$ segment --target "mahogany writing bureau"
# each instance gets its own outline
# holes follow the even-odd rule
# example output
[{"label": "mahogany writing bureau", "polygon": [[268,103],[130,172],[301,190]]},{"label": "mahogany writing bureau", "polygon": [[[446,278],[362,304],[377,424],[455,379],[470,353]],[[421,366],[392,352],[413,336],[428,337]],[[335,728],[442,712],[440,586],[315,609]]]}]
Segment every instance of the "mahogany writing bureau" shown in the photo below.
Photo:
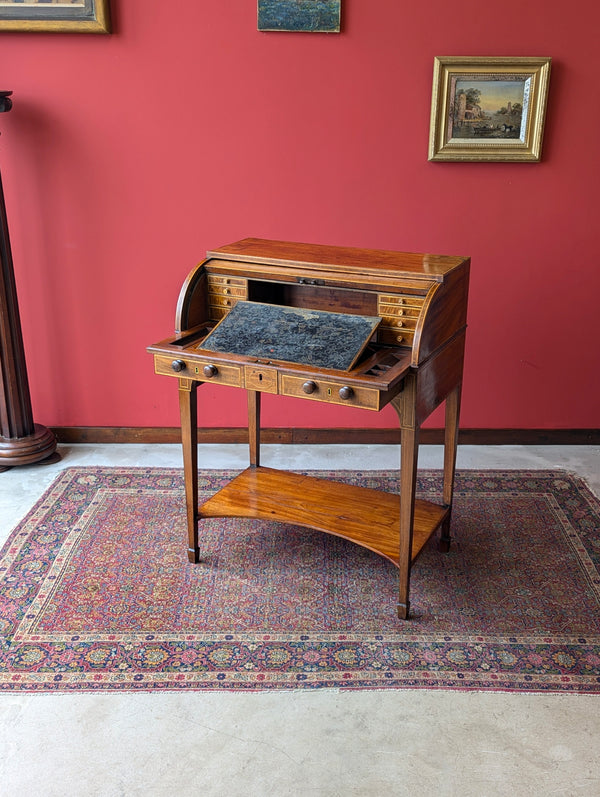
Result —
[{"label": "mahogany writing bureau", "polygon": [[[344,537],[390,559],[399,569],[398,617],[408,618],[411,565],[433,533],[441,528],[440,548],[448,550],[463,366],[470,259],[466,258],[248,239],[213,250],[190,274],[182,287],[176,311],[176,335],[148,348],[154,356],[155,372],[178,378],[184,463],[190,562],[200,561],[199,520],[214,517],[247,517],[281,521]],[[401,430],[400,495],[392,494],[260,466],[260,403],[262,392],[378,411],[389,403],[398,415]],[[292,355],[283,359],[275,344],[265,349],[247,349],[252,327],[240,327],[239,346],[231,344],[232,351],[212,347],[213,331],[225,330],[225,318],[240,303],[239,319],[264,319],[286,307],[311,316],[318,310],[326,319],[320,348],[344,349],[344,327],[328,330],[329,313],[375,319],[369,336],[350,366],[303,358],[301,343]],[[247,390],[250,466],[199,507],[198,503],[197,448],[197,387],[208,382]],[[444,486],[441,504],[415,499],[419,428],[426,418],[445,400]]]}]

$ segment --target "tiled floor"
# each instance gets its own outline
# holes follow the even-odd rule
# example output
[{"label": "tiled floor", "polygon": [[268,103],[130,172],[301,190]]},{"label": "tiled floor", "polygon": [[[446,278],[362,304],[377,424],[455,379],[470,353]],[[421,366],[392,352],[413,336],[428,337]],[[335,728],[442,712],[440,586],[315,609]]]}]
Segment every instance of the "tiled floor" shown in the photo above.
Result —
[{"label": "tiled floor", "polygon": [[[202,795],[224,797],[264,795],[393,795],[430,796],[554,795],[592,797],[600,794],[600,697],[565,695],[525,695],[420,691],[349,692],[318,690],[311,692],[240,694],[198,693],[158,694],[0,695],[0,796],[34,795],[78,797]],[[62,460],[58,464],[21,467],[0,474],[0,542],[53,480],[59,468],[77,465],[132,465],[181,466],[179,446],[79,446],[61,447]],[[458,468],[564,468],[584,476],[593,490],[600,496],[600,449],[596,447],[460,447]],[[400,456],[395,446],[263,446],[263,464],[293,468],[396,468]],[[247,452],[244,446],[202,446],[200,467],[237,467],[246,465]],[[440,448],[423,446],[419,461],[422,467],[441,467]]]}]

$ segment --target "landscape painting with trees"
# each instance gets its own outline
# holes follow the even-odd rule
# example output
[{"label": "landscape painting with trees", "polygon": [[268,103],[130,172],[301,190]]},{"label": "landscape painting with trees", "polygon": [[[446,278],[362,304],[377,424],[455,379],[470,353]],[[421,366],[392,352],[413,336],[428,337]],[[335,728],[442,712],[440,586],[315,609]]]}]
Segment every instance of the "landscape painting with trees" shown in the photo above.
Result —
[{"label": "landscape painting with trees", "polygon": [[530,78],[517,76],[513,79],[496,79],[486,76],[481,79],[471,76],[466,79],[457,77],[453,80],[451,109],[452,116],[450,133],[452,138],[486,138],[521,139],[526,118]]}]

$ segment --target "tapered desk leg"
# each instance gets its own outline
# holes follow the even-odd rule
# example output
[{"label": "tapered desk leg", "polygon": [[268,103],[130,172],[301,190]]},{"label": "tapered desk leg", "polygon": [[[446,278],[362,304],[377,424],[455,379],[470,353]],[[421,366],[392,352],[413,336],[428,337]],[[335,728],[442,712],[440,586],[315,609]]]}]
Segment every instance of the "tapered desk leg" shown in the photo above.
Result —
[{"label": "tapered desk leg", "polygon": [[198,462],[197,403],[197,390],[198,384],[189,379],[179,379],[179,396],[185,487],[188,536],[188,560],[196,564],[199,560],[198,533]]},{"label": "tapered desk leg", "polygon": [[451,513],[456,463],[460,409],[461,387],[460,383],[446,398],[445,417],[444,464],[443,502],[449,509],[441,527],[440,550],[449,551],[451,539],[450,533]]},{"label": "tapered desk leg", "polygon": [[399,600],[397,610],[399,619],[408,619],[410,608],[409,595],[412,558],[412,547],[418,452],[418,429],[402,426],[401,432],[400,517],[399,584]]},{"label": "tapered desk leg", "polygon": [[250,465],[257,467],[260,465],[260,423],[261,401],[261,393],[253,390],[247,390],[248,406],[248,419],[249,447]]}]

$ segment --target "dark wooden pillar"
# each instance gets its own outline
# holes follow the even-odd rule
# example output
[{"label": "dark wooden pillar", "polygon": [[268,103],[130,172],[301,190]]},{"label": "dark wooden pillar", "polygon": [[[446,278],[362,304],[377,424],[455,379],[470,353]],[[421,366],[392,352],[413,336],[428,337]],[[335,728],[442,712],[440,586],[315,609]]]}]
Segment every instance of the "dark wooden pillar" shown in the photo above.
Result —
[{"label": "dark wooden pillar", "polygon": [[[0,177],[0,248],[1,270],[0,295],[0,471],[8,467],[34,463],[48,458],[55,452],[57,443],[53,433],[45,427],[34,423],[31,404],[25,356],[22,337],[12,257],[2,183]],[[11,92],[0,92],[0,112],[9,111],[12,106],[10,98]]]}]

